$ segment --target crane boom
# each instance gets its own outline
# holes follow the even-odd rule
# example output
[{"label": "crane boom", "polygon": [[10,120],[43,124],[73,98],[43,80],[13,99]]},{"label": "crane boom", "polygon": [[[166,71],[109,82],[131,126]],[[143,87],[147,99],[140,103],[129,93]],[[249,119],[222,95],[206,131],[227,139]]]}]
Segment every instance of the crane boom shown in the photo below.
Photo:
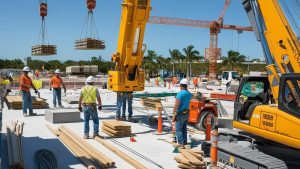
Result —
[{"label": "crane boom", "polygon": [[225,4],[222,11],[221,12],[220,17],[219,15],[218,23],[222,25],[223,24],[223,20],[226,12],[230,4],[231,0],[226,0],[225,3]]},{"label": "crane boom", "polygon": [[210,28],[215,27],[215,26],[221,29],[235,30],[246,31],[253,31],[251,26],[246,26],[228,25],[225,24],[221,25],[217,25],[219,24],[215,21],[205,21],[186,19],[181,19],[177,18],[165,17],[152,16],[148,19],[148,23],[153,24],[160,24],[171,25],[184,26],[193,27]]},{"label": "crane boom", "polygon": [[112,57],[112,61],[116,64],[114,71],[109,71],[108,85],[108,89],[118,92],[125,92],[140,91],[144,90],[144,71],[140,68],[142,63],[144,52],[147,46],[143,44],[144,34],[147,21],[149,17],[151,8],[150,5],[150,0],[125,0],[122,4],[122,12],[119,35],[117,51]]}]

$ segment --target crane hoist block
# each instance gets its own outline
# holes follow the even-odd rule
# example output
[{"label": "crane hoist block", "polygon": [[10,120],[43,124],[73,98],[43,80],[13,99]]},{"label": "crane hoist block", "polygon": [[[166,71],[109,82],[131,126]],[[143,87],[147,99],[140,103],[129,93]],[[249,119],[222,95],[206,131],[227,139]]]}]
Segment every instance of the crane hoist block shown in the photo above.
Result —
[{"label": "crane hoist block", "polygon": [[82,50],[98,50],[105,49],[105,43],[104,41],[90,38],[85,38],[87,39],[83,39],[77,40],[75,42],[75,49]]},{"label": "crane hoist block", "polygon": [[87,7],[90,11],[91,10],[95,9],[96,5],[96,0],[87,0]]},{"label": "crane hoist block", "polygon": [[42,56],[55,55],[57,54],[57,50],[56,45],[35,45],[37,46],[33,46],[32,49],[32,56]]},{"label": "crane hoist block", "polygon": [[40,6],[40,16],[44,17],[47,16],[47,4],[45,3],[41,3]]}]

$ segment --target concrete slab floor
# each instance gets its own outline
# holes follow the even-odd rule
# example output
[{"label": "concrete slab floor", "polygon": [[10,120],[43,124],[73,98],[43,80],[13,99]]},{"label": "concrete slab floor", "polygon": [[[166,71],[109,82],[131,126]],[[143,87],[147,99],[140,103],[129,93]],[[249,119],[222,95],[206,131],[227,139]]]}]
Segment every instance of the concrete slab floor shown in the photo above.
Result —
[{"label": "concrete slab floor", "polygon": [[[59,168],[74,168],[78,169],[85,168],[59,140],[47,129],[46,124],[50,124],[50,123],[46,121],[44,116],[45,110],[41,108],[33,111],[39,115],[37,116],[24,118],[21,110],[10,110],[4,109],[3,114],[3,126],[10,124],[12,120],[19,120],[24,122],[23,147],[23,152],[26,169],[31,169],[35,168],[34,163],[34,153],[39,149],[49,149],[55,153]],[[134,123],[124,122],[132,125],[132,131],[136,136],[135,138],[138,142],[130,142],[130,138],[118,138],[112,139],[108,138],[107,141],[114,146],[135,159],[139,161],[150,169],[158,168],[160,164],[164,168],[168,168],[172,169],[177,168],[177,163],[173,158],[177,155],[172,153],[173,149],[174,149],[172,145],[158,139],[170,139],[170,135],[156,135],[152,133],[156,131],[156,126],[149,126],[143,123]],[[109,119],[114,119],[115,115],[116,94],[107,90],[101,90],[100,91],[103,104],[104,110],[98,113],[100,121],[100,128],[102,125],[102,121]],[[133,168],[131,165],[94,140],[89,139],[88,142],[97,149],[112,159],[116,161],[116,168],[128,169]],[[156,114],[156,111],[143,110],[142,106],[138,100],[135,98],[133,104],[134,108],[134,116],[138,121],[143,120],[143,121],[151,114]],[[83,136],[83,122],[76,123],[64,123],[64,125],[80,136]],[[178,87],[174,87],[170,90],[162,87],[147,87],[146,92],[153,92],[179,91]],[[40,90],[41,97],[46,99],[50,106],[52,106],[52,92],[45,89]],[[7,168],[6,145],[2,144],[1,146],[2,168]],[[167,108],[170,113],[175,100],[173,97],[167,99],[167,101],[163,103]],[[67,96],[79,96],[80,90],[67,90]],[[64,107],[77,109],[77,104],[71,105],[63,102]],[[90,135],[92,135],[93,129],[92,121],[90,121],[90,126],[91,128]],[[230,107],[232,103],[225,103],[225,108]],[[60,126],[62,124],[51,124],[56,127]],[[100,135],[106,136],[104,133],[100,132]],[[123,145],[116,144],[116,141],[123,144]],[[152,159],[157,165],[150,162]],[[143,156],[149,158],[148,162]],[[81,112],[81,117],[83,120],[83,115]],[[5,134],[4,126],[2,130]],[[204,136],[198,136],[202,138]]]}]

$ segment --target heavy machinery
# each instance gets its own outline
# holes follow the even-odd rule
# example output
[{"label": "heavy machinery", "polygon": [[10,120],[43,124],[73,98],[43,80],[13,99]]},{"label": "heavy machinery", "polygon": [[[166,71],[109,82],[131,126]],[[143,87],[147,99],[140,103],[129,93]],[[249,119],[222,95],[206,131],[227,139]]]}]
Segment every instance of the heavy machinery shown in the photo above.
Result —
[{"label": "heavy machinery", "polygon": [[[248,147],[244,147],[237,144],[228,143],[222,144],[218,147],[219,160],[235,167],[246,168],[288,168],[299,168],[300,140],[300,133],[298,132],[300,128],[300,48],[298,40],[289,23],[278,0],[243,0],[243,5],[249,17],[252,26],[255,31],[257,39],[261,42],[266,59],[268,76],[266,77],[261,76],[257,77],[246,77],[242,79],[239,87],[234,105],[234,114],[233,127],[238,129],[248,137],[253,142]],[[295,159],[285,159],[292,153],[297,154]],[[260,142],[255,142],[259,139],[264,139]],[[261,152],[252,149],[259,149]],[[284,152],[284,149],[289,151]],[[235,135],[231,133],[231,136]],[[233,140],[233,137],[229,139]]]},{"label": "heavy machinery", "polygon": [[146,49],[146,45],[143,44],[144,34],[147,21],[149,17],[151,8],[150,5],[150,0],[125,0],[122,4],[122,15],[121,19],[119,35],[117,51],[112,57],[112,61],[115,63],[115,70],[108,73],[108,89],[117,92],[123,92],[140,91],[144,90],[144,80],[145,82],[144,72],[141,68],[144,53]]}]

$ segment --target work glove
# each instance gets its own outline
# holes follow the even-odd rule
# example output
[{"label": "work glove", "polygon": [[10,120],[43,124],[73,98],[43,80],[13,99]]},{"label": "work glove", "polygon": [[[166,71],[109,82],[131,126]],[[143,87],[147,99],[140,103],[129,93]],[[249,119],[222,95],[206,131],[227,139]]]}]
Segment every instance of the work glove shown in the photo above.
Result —
[{"label": "work glove", "polygon": [[98,106],[98,110],[101,111],[102,110],[102,106]]},{"label": "work glove", "polygon": [[66,93],[66,88],[64,88],[64,93]]},{"label": "work glove", "polygon": [[48,89],[51,91],[52,91],[52,88]]},{"label": "work glove", "polygon": [[78,109],[81,113],[83,109],[82,110],[82,106],[79,106]]},{"label": "work glove", "polygon": [[38,90],[35,90],[35,94],[39,93],[38,92]]}]

